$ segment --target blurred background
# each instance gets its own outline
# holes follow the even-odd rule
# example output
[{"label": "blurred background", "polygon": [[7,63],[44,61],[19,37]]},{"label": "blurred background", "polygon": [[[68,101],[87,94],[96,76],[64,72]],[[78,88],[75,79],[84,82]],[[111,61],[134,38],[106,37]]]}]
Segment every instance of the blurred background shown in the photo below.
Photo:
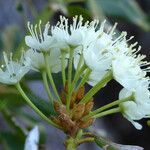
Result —
[{"label": "blurred background", "polygon": [[[147,55],[147,60],[150,60],[150,0],[37,0],[0,0],[0,62],[3,63],[2,54],[4,50],[7,52],[14,51],[16,59],[19,55],[21,50],[26,48],[24,41],[24,37],[27,33],[27,20],[36,23],[41,19],[44,25],[47,21],[54,25],[59,18],[59,15],[64,15],[70,18],[76,15],[82,15],[85,20],[99,19],[101,22],[106,18],[109,24],[113,24],[118,21],[118,31],[128,31],[128,37],[134,35],[135,37],[132,41],[133,44],[137,40],[142,47],[142,53]],[[0,150],[22,150],[24,144],[26,131],[32,128],[37,122],[40,127],[41,136],[40,145],[41,150],[54,150],[65,149],[62,142],[64,138],[64,134],[46,124],[39,123],[40,119],[24,102],[20,96],[13,87],[0,85]],[[145,150],[150,150],[150,129],[147,125],[147,120],[143,120],[139,121],[143,124],[143,130],[138,131],[125,119],[121,115],[117,114],[118,115],[112,115],[96,121],[92,129],[104,136],[117,143],[143,146]],[[26,82],[22,81],[24,88],[33,101],[44,113],[48,115],[52,113],[47,104],[47,98],[40,80],[41,80],[40,75],[31,73],[31,76],[26,76]],[[121,86],[117,83],[113,81],[107,86],[95,95],[95,108],[108,103],[113,100],[117,100]],[[83,144],[79,149],[84,150],[98,150],[99,148],[94,144]],[[54,76],[59,89],[60,80],[59,79],[60,75],[58,74]],[[87,89],[90,88],[87,84]],[[32,92],[29,92],[31,88]]]}]

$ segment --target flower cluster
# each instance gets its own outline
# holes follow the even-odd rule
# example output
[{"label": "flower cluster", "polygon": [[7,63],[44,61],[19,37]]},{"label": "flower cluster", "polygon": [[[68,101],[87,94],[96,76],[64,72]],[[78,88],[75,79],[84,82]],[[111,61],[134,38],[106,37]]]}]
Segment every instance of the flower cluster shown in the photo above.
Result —
[{"label": "flower cluster", "polygon": [[[0,71],[0,82],[7,84],[17,84],[26,73],[31,69],[42,72],[44,78],[45,71],[47,73],[56,98],[59,102],[59,103],[63,105],[60,98],[53,81],[51,73],[55,73],[62,72],[62,78],[64,86],[67,81],[68,91],[65,104],[68,111],[69,109],[73,91],[77,91],[87,83],[92,86],[91,90],[81,99],[80,104],[89,102],[89,101],[95,93],[107,84],[111,79],[115,79],[118,83],[124,86],[119,95],[120,99],[109,104],[105,107],[100,108],[88,114],[83,120],[89,117],[97,118],[105,114],[109,114],[117,112],[121,112],[125,118],[127,118],[137,129],[141,129],[143,127],[138,123],[134,121],[139,119],[150,117],[150,93],[148,89],[149,87],[149,77],[146,76],[150,69],[148,62],[144,60],[145,56],[138,53],[141,47],[137,47],[137,43],[129,45],[128,42],[134,37],[127,38],[127,33],[125,32],[120,33],[119,35],[115,33],[116,24],[111,28],[108,29],[104,20],[101,24],[98,20],[84,22],[82,16],[78,16],[74,17],[71,25],[66,17],[61,16],[59,22],[54,26],[50,27],[49,23],[46,24],[44,30],[42,30],[41,21],[34,26],[28,22],[28,27],[30,35],[25,36],[25,42],[30,49],[25,52],[22,57],[20,62],[16,62],[12,61],[12,55],[9,61],[5,53],[4,56],[5,64]],[[75,70],[74,79],[72,79],[72,63]],[[117,105],[119,107],[104,111],[104,110]],[[66,81],[66,68],[68,67],[67,75],[68,79]],[[49,98],[53,99],[49,92],[48,91]]]}]

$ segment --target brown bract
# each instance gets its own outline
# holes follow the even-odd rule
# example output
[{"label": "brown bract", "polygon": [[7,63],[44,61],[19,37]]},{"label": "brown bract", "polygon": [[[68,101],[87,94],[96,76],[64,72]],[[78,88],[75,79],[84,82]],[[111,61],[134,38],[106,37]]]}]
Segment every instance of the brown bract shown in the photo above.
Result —
[{"label": "brown bract", "polygon": [[94,104],[93,99],[92,97],[88,103],[82,104],[84,103],[78,103],[81,101],[85,94],[85,89],[86,88],[82,87],[77,91],[72,93],[70,104],[70,110],[68,113],[66,109],[66,104],[67,90],[68,88],[67,81],[65,87],[61,92],[61,98],[63,105],[59,104],[58,102],[54,102],[54,108],[58,115],[57,117],[53,118],[53,121],[62,127],[65,133],[70,136],[75,137],[79,129],[83,129],[88,127],[93,123],[94,119],[92,118],[88,118],[88,119],[83,121],[82,118],[89,114],[92,109]]}]

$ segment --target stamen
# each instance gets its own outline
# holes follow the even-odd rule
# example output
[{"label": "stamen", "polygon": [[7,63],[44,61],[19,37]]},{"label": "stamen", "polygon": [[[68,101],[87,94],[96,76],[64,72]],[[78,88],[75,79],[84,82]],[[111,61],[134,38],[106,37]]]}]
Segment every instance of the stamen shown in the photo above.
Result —
[{"label": "stamen", "polygon": [[12,72],[13,74],[14,72],[14,70],[12,58],[12,53],[10,53],[10,65]]},{"label": "stamen", "polygon": [[12,73],[10,68],[9,65],[9,61],[6,53],[4,51],[3,53],[4,59],[6,66],[7,69],[10,75]]},{"label": "stamen", "polygon": [[35,40],[39,41],[38,40],[38,39],[35,34],[32,23],[30,26],[30,28],[32,37],[36,39]]},{"label": "stamen", "polygon": [[65,20],[65,24],[64,29],[67,33],[68,31],[68,19],[65,18],[64,22]]},{"label": "stamen", "polygon": [[99,31],[101,34],[104,30],[104,28],[106,21],[105,19],[101,24],[100,27]]},{"label": "stamen", "polygon": [[[40,40],[37,33],[37,23],[34,28],[34,30],[35,36],[38,42],[40,43]],[[33,25],[32,26],[33,28]]]},{"label": "stamen", "polygon": [[33,38],[35,38],[35,35],[32,29],[31,30],[31,25],[29,21],[27,24],[27,25],[30,33]]},{"label": "stamen", "polygon": [[111,35],[112,36],[114,32],[115,28],[116,30],[117,24],[116,22],[110,31],[109,35]]},{"label": "stamen", "polygon": [[[41,42],[45,41],[44,40],[44,39],[41,29],[41,25],[42,21],[40,19],[39,24],[39,30]],[[45,26],[46,26],[46,25],[45,24]],[[46,30],[46,27],[45,28]]]},{"label": "stamen", "polygon": [[77,23],[77,28],[80,28],[81,27],[83,23],[83,18],[81,14],[79,17],[78,25]]},{"label": "stamen", "polygon": [[112,45],[113,45],[118,42],[120,42],[127,36],[127,32],[122,32],[120,36],[114,40]]}]

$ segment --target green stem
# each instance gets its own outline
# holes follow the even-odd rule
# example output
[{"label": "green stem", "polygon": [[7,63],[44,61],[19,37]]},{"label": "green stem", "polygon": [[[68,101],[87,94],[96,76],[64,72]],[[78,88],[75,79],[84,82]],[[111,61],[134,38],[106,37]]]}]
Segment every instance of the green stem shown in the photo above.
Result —
[{"label": "green stem", "polygon": [[120,107],[116,107],[118,108],[114,108],[100,113],[93,116],[93,118],[100,118],[105,116],[108,115],[115,113],[117,113],[121,111]]},{"label": "green stem", "polygon": [[61,62],[62,72],[62,76],[63,86],[65,87],[66,80],[65,67],[65,52],[61,52]]},{"label": "green stem", "polygon": [[77,146],[75,141],[76,140],[71,137],[69,138],[65,141],[66,149],[67,150],[76,150]]},{"label": "green stem", "polygon": [[90,117],[91,117],[97,114],[98,113],[99,113],[109,108],[124,102],[127,101],[132,100],[133,99],[133,95],[131,95],[127,97],[119,100],[117,100],[113,102],[103,106],[96,110],[92,112],[87,116]]},{"label": "green stem", "polygon": [[90,132],[85,132],[84,131],[83,136],[87,136],[94,137],[94,134]]},{"label": "green stem", "polygon": [[[73,89],[77,81],[77,82],[82,72],[82,70],[84,71],[84,68],[86,68],[85,64],[82,65],[82,63],[85,60],[83,59],[83,53],[82,52],[79,59],[79,61],[76,69],[75,76],[74,76],[73,85],[72,86]],[[82,65],[82,66],[81,66]]]},{"label": "green stem", "polygon": [[81,66],[83,61],[84,61],[83,57],[83,53],[81,53],[78,64],[76,70],[75,77],[77,75],[79,70]]},{"label": "green stem", "polygon": [[70,108],[70,100],[72,93],[71,94],[71,89],[72,75],[72,66],[74,51],[74,50],[71,46],[69,53],[69,58],[68,71],[68,88],[67,101],[67,108],[68,112]]},{"label": "green stem", "polygon": [[73,91],[75,87],[77,82],[82,74],[85,70],[87,68],[86,65],[83,65],[80,69],[76,70],[76,73],[74,79],[72,83],[71,89],[71,93]]},{"label": "green stem", "polygon": [[61,127],[60,127],[48,118],[34,105],[24,92],[20,85],[20,83],[18,83],[15,85],[18,90],[29,106],[40,116],[41,116],[42,120],[43,119],[50,124],[57,128],[61,129]]},{"label": "green stem", "polygon": [[80,88],[81,87],[85,84],[88,79],[90,74],[92,71],[88,68],[87,68],[83,77],[78,85],[76,89],[77,92]]},{"label": "green stem", "polygon": [[48,53],[43,53],[45,60],[46,69],[50,82],[51,86],[56,97],[60,104],[61,103],[62,105],[62,102],[60,98],[57,90],[52,76],[49,64],[49,59],[48,61],[49,57]]},{"label": "green stem", "polygon": [[88,137],[83,139],[82,139],[77,142],[77,145],[80,145],[87,142],[94,142],[94,138],[92,137]]},{"label": "green stem", "polygon": [[49,98],[50,102],[52,105],[53,107],[54,103],[53,98],[49,89],[49,87],[47,79],[47,75],[45,71],[43,71],[42,74],[43,81],[45,88],[46,91]]},{"label": "green stem", "polygon": [[86,103],[91,99],[94,94],[95,96],[95,92],[96,94],[100,89],[104,87],[106,83],[108,83],[113,77],[111,69],[110,71],[108,71],[104,77],[103,77],[101,81],[100,81],[91,89],[89,91],[80,102],[81,103]]}]

